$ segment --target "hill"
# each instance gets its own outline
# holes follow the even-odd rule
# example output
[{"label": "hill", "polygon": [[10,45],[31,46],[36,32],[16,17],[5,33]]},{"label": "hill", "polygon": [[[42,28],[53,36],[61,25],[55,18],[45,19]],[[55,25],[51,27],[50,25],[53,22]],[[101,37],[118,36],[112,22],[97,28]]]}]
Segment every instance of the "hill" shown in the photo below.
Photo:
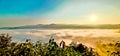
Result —
[{"label": "hill", "polygon": [[120,24],[118,24],[114,25],[110,24],[96,25],[83,25],[69,24],[39,24],[35,25],[27,25],[23,26],[9,27],[0,27],[0,29],[120,29]]}]

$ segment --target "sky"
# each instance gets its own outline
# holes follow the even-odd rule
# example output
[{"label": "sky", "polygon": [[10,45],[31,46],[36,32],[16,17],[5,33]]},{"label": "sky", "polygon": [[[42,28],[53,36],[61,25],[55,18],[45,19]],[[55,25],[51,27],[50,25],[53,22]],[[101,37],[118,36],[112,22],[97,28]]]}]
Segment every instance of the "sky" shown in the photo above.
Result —
[{"label": "sky", "polygon": [[0,0],[0,26],[16,26],[23,25],[40,24],[49,24],[53,23],[58,24],[120,24],[120,0]]}]

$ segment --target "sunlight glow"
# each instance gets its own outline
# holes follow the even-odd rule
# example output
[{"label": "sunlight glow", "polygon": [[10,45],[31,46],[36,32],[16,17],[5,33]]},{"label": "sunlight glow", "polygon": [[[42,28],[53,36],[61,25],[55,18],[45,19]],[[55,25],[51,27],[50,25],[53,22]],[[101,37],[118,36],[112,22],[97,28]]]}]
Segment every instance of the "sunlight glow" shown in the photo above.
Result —
[{"label": "sunlight glow", "polygon": [[91,23],[92,22],[95,22],[97,20],[97,16],[96,15],[92,15],[90,18]]}]

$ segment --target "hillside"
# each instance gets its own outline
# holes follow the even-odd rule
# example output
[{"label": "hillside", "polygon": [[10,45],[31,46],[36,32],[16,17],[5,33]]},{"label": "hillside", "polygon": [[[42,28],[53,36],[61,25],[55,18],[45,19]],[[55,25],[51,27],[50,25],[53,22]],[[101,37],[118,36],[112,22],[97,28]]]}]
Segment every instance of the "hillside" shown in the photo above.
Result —
[{"label": "hillside", "polygon": [[27,25],[23,26],[9,27],[1,27],[0,29],[120,29],[120,24],[113,25],[109,24],[97,25],[83,25],[69,24],[38,24],[36,25]]}]

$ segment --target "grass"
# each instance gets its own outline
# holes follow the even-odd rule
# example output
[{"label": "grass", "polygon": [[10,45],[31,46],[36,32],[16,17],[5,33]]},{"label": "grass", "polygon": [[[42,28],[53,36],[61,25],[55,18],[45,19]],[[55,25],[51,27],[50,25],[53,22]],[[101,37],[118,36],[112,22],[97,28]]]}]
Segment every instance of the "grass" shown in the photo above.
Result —
[{"label": "grass", "polygon": [[100,43],[100,42],[96,44],[97,46],[97,48],[96,49],[100,56],[120,56],[120,42],[116,42],[104,43]]}]

